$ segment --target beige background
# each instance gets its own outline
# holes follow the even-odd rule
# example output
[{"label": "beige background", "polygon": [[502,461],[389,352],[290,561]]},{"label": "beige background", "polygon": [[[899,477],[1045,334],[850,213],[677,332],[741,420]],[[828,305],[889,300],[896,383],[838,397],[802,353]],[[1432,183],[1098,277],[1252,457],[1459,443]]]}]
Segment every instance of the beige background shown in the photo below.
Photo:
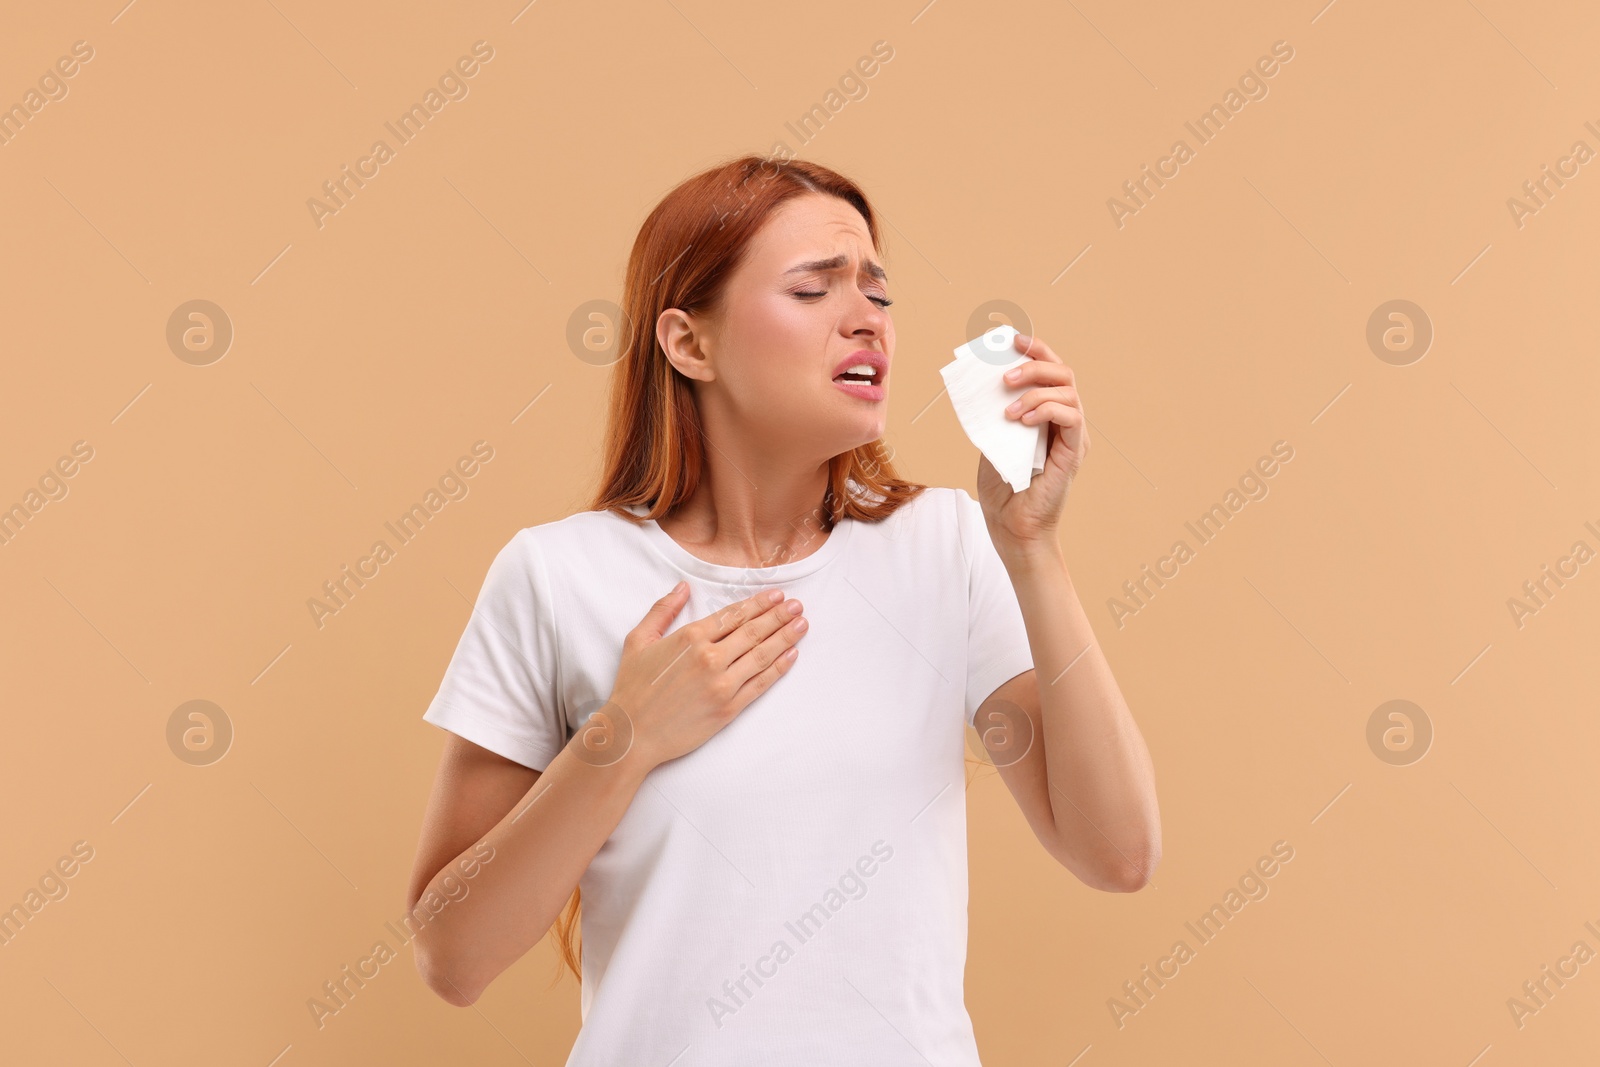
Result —
[{"label": "beige background", "polygon": [[[1600,549],[1593,320],[1600,164],[1590,163],[1519,228],[1506,202],[1600,125],[1599,19],[1591,5],[1468,0],[1419,4],[893,4],[503,3],[408,11],[284,0],[241,5],[20,6],[0,36],[0,105],[18,101],[81,39],[94,55],[0,152],[6,256],[0,335],[0,506],[19,502],[78,440],[94,454],[0,554],[5,690],[0,906],[20,901],[78,840],[94,854],[0,954],[0,1062],[86,1064],[562,1063],[578,1027],[578,993],[545,940],[465,1011],[434,998],[403,951],[319,1030],[306,1005],[398,917],[442,733],[421,721],[491,558],[518,528],[571,514],[594,484],[607,374],[567,346],[568,316],[585,301],[615,298],[635,229],[661,194],[704,165],[777,142],[857,178],[884,212],[899,340],[888,437],[912,478],[974,489],[977,454],[960,433],[937,373],[987,300],[1013,300],[1079,374],[1093,445],[1068,504],[1063,545],[1076,585],[1154,756],[1166,849],[1154,886],[1131,896],[1091,891],[1044,855],[991,767],[971,784],[970,1008],[986,1064],[1556,1064],[1596,1055],[1600,964],[1589,963],[1519,1029],[1506,1002],[1581,941],[1600,951],[1600,867],[1592,856],[1599,564],[1589,562],[1519,628],[1507,603],[1581,541]],[[319,630],[305,605],[479,439],[495,450],[469,488]],[[480,39],[494,58],[321,229],[305,204]],[[1295,456],[1143,609],[1118,628],[1108,605],[1281,440]],[[179,360],[165,340],[169,317],[196,298],[220,305],[236,333],[223,358],[201,367]],[[1391,366],[1366,344],[1368,317],[1391,298],[1419,304],[1436,334],[1421,360]],[[168,718],[196,698],[218,704],[236,732],[224,759],[194,767],[168,748]],[[1391,766],[1366,741],[1374,709],[1395,698],[1416,703],[1435,733],[1423,759]],[[1185,129],[1279,40],[1295,52],[1217,138],[1201,147]],[[1281,839],[1295,854],[1210,945],[1185,930]],[[787,129],[882,39],[895,54],[808,143]],[[1196,156],[1120,229],[1106,202],[1183,136]],[[1107,1003],[1182,938],[1196,956],[1120,1028]]]}]

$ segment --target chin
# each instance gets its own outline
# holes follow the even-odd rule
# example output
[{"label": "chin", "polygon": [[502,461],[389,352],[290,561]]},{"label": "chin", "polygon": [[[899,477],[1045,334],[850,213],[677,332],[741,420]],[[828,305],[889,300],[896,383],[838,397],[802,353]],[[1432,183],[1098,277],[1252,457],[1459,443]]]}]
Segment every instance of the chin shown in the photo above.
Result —
[{"label": "chin", "polygon": [[830,454],[836,455],[873,442],[883,437],[887,429],[887,412],[888,398],[869,405],[847,396],[837,396],[855,408],[845,407],[842,416],[838,406],[830,403],[811,424],[812,430],[808,435],[812,441],[823,440],[837,445]]},{"label": "chin", "polygon": [[882,427],[866,426],[855,424],[848,426],[832,426],[825,431],[819,426],[808,436],[807,445],[820,445],[827,458],[846,454],[859,447],[868,445],[884,436]]},{"label": "chin", "polygon": [[887,427],[883,424],[884,420],[878,419],[870,426],[853,435],[853,439],[838,451],[842,453],[850,451],[856,448],[870,445],[884,436]]}]

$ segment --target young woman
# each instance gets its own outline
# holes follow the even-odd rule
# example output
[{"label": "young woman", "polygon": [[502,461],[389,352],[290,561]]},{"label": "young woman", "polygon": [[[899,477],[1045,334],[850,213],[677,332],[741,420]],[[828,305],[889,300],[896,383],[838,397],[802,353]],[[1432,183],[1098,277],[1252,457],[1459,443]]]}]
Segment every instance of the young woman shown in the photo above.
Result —
[{"label": "young woman", "polygon": [[[1161,851],[1151,760],[1072,587],[1058,541],[1058,519],[1088,443],[1073,374],[1044,343],[1020,335],[1015,419],[1050,426],[1047,468],[1016,494],[980,454],[978,498],[899,479],[882,442],[895,341],[875,213],[856,184],[815,163],[745,157],[705,171],[674,189],[643,223],[627,267],[623,311],[632,324],[614,379],[602,480],[590,510],[519,531],[497,555],[425,720],[449,731],[421,836],[407,904],[428,917],[413,942],[424,981],[449,1003],[466,1006],[553,927],[581,986],[582,1027],[568,1065],[979,1064],[963,991],[967,928],[964,730],[976,724],[1042,847],[1090,887],[1132,892],[1148,881]],[[581,898],[582,955],[575,959],[570,929]]]}]

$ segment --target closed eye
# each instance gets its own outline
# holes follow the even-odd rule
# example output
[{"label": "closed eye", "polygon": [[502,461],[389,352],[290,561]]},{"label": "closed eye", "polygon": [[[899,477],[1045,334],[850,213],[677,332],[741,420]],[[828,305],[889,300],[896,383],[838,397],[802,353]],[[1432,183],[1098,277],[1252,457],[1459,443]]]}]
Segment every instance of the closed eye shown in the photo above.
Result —
[{"label": "closed eye", "polygon": [[[869,294],[868,299],[871,300],[881,308],[886,308],[895,302],[888,298]],[[825,291],[799,291],[792,294],[801,297],[817,297],[827,295]]]}]

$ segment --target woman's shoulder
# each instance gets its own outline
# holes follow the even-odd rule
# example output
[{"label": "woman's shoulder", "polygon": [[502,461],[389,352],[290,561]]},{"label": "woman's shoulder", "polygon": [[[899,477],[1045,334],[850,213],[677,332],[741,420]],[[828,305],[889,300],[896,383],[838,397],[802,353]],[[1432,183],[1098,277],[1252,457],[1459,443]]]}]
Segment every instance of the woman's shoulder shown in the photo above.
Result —
[{"label": "woman's shoulder", "polygon": [[537,550],[546,550],[591,547],[628,534],[638,529],[639,524],[611,510],[604,509],[575,512],[564,517],[520,528],[511,539]]},{"label": "woman's shoulder", "polygon": [[988,540],[987,525],[981,505],[966,489],[953,487],[929,486],[883,521],[900,531],[893,534],[896,540],[914,537],[922,539],[942,552],[953,552],[962,562],[970,562],[973,552]]},{"label": "woman's shoulder", "polygon": [[965,531],[971,526],[974,512],[981,514],[978,504],[963,489],[928,485],[881,519],[863,524],[876,528],[885,536],[897,542],[914,539],[959,547],[966,539]]},{"label": "woman's shoulder", "polygon": [[503,567],[536,573],[545,560],[553,559],[560,560],[602,553],[637,528],[630,521],[609,511],[580,511],[564,517],[522,527],[514,531],[497,553],[497,562]]},{"label": "woman's shoulder", "polygon": [[[887,518],[891,520],[898,517],[905,521],[936,522],[947,520],[964,509],[978,505],[963,489],[942,486],[928,485],[894,510]],[[877,502],[884,499],[884,495],[864,490],[862,499]],[[854,488],[857,484],[852,480],[849,484]]]}]

